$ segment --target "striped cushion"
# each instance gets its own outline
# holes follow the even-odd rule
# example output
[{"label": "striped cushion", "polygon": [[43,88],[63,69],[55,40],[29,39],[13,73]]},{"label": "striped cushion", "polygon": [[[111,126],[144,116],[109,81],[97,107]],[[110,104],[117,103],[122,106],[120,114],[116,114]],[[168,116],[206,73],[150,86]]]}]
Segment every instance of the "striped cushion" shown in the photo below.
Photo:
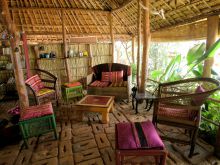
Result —
[{"label": "striped cushion", "polygon": [[95,81],[94,82],[90,84],[90,86],[97,87],[107,87],[109,84],[109,82],[107,82],[103,81],[105,82],[97,80]]},{"label": "striped cushion", "polygon": [[101,81],[106,82],[110,82],[111,78],[110,80],[111,77],[111,74],[113,73],[109,72],[102,72]]},{"label": "striped cushion", "polygon": [[37,92],[41,89],[44,88],[44,85],[41,80],[39,76],[39,74],[38,76],[37,74],[33,76],[26,80],[25,83],[31,86],[35,92]]},{"label": "striped cushion", "polygon": [[164,116],[172,118],[175,118],[187,120],[189,119],[188,112],[188,110],[186,109],[178,109],[166,107],[159,107],[158,114],[158,116]]},{"label": "striped cushion", "polygon": [[116,124],[116,126],[117,144],[119,149],[139,149],[144,148],[149,149],[153,148],[160,149],[164,149],[164,145],[155,128],[151,121],[147,120],[149,121],[144,122],[126,123],[120,123]]},{"label": "striped cushion", "polygon": [[28,107],[24,109],[23,108],[23,113],[21,113],[21,115],[20,120],[23,121],[21,120],[26,120],[38,117],[46,116],[47,115],[51,115],[53,114],[53,110],[51,102],[47,102],[49,103],[33,106]]},{"label": "striped cushion", "polygon": [[37,92],[36,93],[37,96],[41,96],[47,94],[54,93],[55,91],[56,90],[46,88],[42,88],[44,89],[41,89]]},{"label": "striped cushion", "polygon": [[113,82],[122,82],[123,80],[123,70],[119,71],[111,72],[111,76],[110,81]]}]

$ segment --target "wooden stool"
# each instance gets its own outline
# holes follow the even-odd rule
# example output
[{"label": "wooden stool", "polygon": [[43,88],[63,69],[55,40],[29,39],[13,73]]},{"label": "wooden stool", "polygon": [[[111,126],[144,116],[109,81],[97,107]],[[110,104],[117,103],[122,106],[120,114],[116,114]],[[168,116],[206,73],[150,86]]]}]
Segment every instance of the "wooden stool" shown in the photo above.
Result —
[{"label": "wooden stool", "polygon": [[147,122],[125,123],[120,123],[116,124],[116,129],[115,133],[116,137],[116,165],[121,165],[123,162],[125,156],[154,156],[156,161],[156,164],[165,165],[166,160],[167,152],[164,145],[155,128],[151,121],[145,121]]},{"label": "wooden stool", "polygon": [[54,132],[55,139],[57,139],[56,127],[56,123],[51,102],[48,103],[35,106],[31,106],[27,108],[23,109],[23,113],[21,113],[20,122],[19,120],[19,125],[26,148],[28,148],[28,144],[27,142],[28,138],[41,135],[51,131]]},{"label": "wooden stool", "polygon": [[83,91],[82,93],[83,89],[82,86],[80,82],[76,82],[71,84],[66,84],[61,86],[62,96],[68,103],[69,99],[76,97],[83,97]]}]

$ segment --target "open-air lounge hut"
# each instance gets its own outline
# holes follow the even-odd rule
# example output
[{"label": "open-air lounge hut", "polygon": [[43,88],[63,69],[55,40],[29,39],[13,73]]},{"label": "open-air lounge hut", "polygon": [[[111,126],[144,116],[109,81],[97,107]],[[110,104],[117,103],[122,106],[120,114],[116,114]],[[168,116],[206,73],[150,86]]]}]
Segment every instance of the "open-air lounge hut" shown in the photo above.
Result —
[{"label": "open-air lounge hut", "polygon": [[[115,164],[115,152],[115,124],[122,122],[137,122],[152,119],[152,113],[144,111],[137,115],[132,110],[129,100],[132,85],[128,83],[125,89],[115,89],[113,84],[111,89],[104,92],[117,97],[123,93],[127,100],[123,101],[119,100],[115,101],[109,100],[108,112],[114,106],[115,111],[106,116],[93,113],[87,115],[82,122],[77,121],[78,115],[74,109],[81,109],[75,105],[76,101],[68,101],[68,92],[78,93],[81,98],[85,93],[100,94],[97,89],[89,90],[87,82],[92,78],[101,79],[102,73],[111,71],[116,72],[123,71],[122,81],[129,81],[127,77],[131,74],[130,67],[118,65],[115,56],[115,41],[132,41],[132,60],[137,62],[137,76],[138,92],[145,92],[145,82],[148,72],[149,47],[151,41],[176,41],[206,39],[207,49],[211,47],[219,37],[220,0],[89,0],[5,0],[1,0],[0,5],[0,83],[0,91],[9,92],[8,100],[0,96],[0,123],[0,138],[1,144],[11,141],[20,141],[20,143],[8,145],[0,149],[0,164],[42,164],[65,164],[78,164],[82,165],[91,164]],[[212,146],[198,140],[195,155],[188,157],[189,146],[176,146],[172,147],[172,143],[165,142],[168,153],[166,164],[220,164],[219,159],[212,155],[214,150]],[[33,102],[29,96],[30,92],[27,87],[33,85],[31,78],[40,70],[48,71],[56,84],[52,90],[57,91],[50,97],[55,97],[57,104],[49,105],[44,103],[40,105],[40,99],[46,102],[40,95],[34,93],[38,105],[33,109],[48,116],[38,116],[32,120],[26,122],[31,116],[24,116]],[[35,133],[29,124],[37,124],[46,122],[50,122],[49,127],[58,135],[57,140],[53,140],[51,134],[42,135],[40,128]],[[17,124],[8,123],[6,112],[12,108],[11,112],[15,114],[18,109],[14,108],[17,104],[20,108],[20,113],[23,118],[20,122],[20,132]],[[150,158],[142,156],[136,159],[132,157],[126,159],[134,164],[140,164],[144,161],[150,164],[155,161]],[[203,77],[210,77],[213,57],[205,61]],[[22,147],[21,131],[24,139],[32,133],[37,136],[27,140],[28,149]],[[215,152],[219,157],[220,147],[220,130],[216,138]],[[71,83],[72,87],[78,87],[72,91],[64,87],[64,83]],[[16,86],[8,86],[2,82],[15,82]],[[92,72],[97,71],[97,76],[90,77]],[[100,118],[107,124],[99,124]],[[39,88],[31,88],[33,93]],[[41,78],[35,76],[37,83]],[[134,48],[137,48],[137,54],[135,54]],[[140,74],[140,70],[147,71]],[[219,88],[218,84],[213,92]],[[104,71],[99,73],[101,67]],[[82,86],[78,84],[73,82],[80,82]],[[10,93],[13,88],[15,93]],[[47,108],[47,112],[41,110]]]}]

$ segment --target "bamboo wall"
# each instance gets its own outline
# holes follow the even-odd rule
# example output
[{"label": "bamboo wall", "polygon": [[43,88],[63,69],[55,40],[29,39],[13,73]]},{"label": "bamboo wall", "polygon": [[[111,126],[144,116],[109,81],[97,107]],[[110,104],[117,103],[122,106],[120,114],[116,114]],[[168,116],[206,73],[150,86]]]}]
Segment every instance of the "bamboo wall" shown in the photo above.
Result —
[{"label": "bamboo wall", "polygon": [[[65,59],[62,54],[62,44],[44,45],[45,50],[43,51],[49,53],[52,51],[55,52],[57,58],[53,59],[48,59],[44,58],[38,59],[36,60],[36,56],[34,52],[33,46],[29,48],[29,53],[31,65],[31,68],[34,69],[35,67],[35,62],[37,61],[38,67],[41,69],[46,70],[50,72],[55,75],[58,79],[57,88],[59,97],[61,97],[61,85],[66,82],[67,82],[67,76],[66,71],[65,60],[67,60],[67,64],[69,65],[70,71],[70,80],[73,81],[78,81],[84,78],[88,75],[88,69],[90,57],[91,55],[91,65],[93,66],[102,63],[107,63],[112,62],[112,57],[110,53],[110,44],[104,44],[98,43],[100,44],[92,44],[91,47],[91,52],[89,56],[77,57],[73,57]],[[89,45],[87,44],[69,44],[68,49],[72,49],[77,54],[81,51],[85,51],[85,50],[89,52]]]}]

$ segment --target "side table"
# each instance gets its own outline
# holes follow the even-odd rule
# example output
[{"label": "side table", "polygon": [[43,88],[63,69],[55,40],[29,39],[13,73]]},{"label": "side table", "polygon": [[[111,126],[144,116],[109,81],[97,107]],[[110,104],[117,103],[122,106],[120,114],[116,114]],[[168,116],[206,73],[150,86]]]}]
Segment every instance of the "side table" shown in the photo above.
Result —
[{"label": "side table", "polygon": [[144,100],[146,101],[146,103],[145,110],[146,108],[148,112],[151,108],[155,99],[156,99],[156,96],[155,96],[148,92],[143,93],[139,93],[137,92],[133,94],[132,95],[132,106],[134,110],[134,104],[135,100],[136,102],[135,110],[137,115],[138,111],[138,103],[139,103]]},{"label": "side table", "polygon": [[69,99],[76,97],[83,97],[83,92],[82,92],[83,90],[82,85],[80,85],[72,87],[67,87],[63,85],[61,86],[62,96],[68,103]]}]

